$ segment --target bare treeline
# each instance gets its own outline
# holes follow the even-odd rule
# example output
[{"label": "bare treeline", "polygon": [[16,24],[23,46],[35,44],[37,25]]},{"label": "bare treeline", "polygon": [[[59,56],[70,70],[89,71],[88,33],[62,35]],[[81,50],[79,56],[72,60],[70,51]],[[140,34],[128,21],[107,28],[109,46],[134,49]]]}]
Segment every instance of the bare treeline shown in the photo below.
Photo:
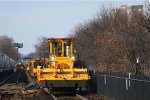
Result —
[{"label": "bare treeline", "polygon": [[34,46],[36,50],[35,55],[34,57],[37,58],[48,58],[49,56],[49,44],[46,37],[41,37],[43,38],[38,38],[37,42]]},{"label": "bare treeline", "polygon": [[20,59],[20,54],[17,49],[13,46],[13,39],[5,35],[4,36],[0,36],[0,53],[4,53],[5,54],[16,61],[19,61]]},{"label": "bare treeline", "polygon": [[85,23],[79,25],[74,28],[74,34],[71,36],[75,38],[75,44],[74,44],[77,50],[80,54],[81,59],[85,61],[90,68],[92,68],[96,69],[100,71],[122,72],[126,72],[150,74],[150,66],[149,68],[150,62],[150,5],[148,5],[146,10],[144,11],[146,12],[134,10],[129,14],[121,9],[107,9],[103,8],[100,13],[98,13],[96,17]]}]

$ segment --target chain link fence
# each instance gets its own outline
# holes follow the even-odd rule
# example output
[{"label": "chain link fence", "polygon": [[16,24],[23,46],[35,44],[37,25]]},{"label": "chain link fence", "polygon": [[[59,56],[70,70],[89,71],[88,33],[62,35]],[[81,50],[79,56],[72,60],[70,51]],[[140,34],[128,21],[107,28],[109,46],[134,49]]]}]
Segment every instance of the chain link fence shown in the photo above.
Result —
[{"label": "chain link fence", "polygon": [[90,72],[91,76],[91,89],[99,95],[103,95],[107,96],[109,100],[149,100],[150,98],[150,94],[149,96],[150,90],[150,77],[149,77],[142,75],[135,75],[123,73],[118,73],[98,72]]}]

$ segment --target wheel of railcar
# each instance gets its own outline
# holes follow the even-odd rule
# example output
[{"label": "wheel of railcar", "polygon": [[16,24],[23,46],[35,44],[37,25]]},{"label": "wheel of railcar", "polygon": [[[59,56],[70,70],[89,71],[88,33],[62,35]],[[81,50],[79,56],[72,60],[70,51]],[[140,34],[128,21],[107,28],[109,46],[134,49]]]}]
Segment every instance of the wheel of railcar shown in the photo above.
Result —
[{"label": "wheel of railcar", "polygon": [[81,88],[80,86],[79,91],[82,91],[82,87]]},{"label": "wheel of railcar", "polygon": [[78,88],[78,84],[76,82],[75,87],[76,90]]}]

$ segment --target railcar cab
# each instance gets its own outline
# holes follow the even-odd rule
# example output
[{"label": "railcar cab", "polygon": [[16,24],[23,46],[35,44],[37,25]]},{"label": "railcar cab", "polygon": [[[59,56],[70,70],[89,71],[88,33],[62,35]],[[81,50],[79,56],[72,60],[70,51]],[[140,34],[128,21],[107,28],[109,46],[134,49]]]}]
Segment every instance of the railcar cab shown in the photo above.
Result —
[{"label": "railcar cab", "polygon": [[[75,58],[73,52],[73,44],[72,46],[73,39],[71,38],[50,38],[52,39],[48,39],[48,41],[50,45],[50,60],[54,62],[55,62],[61,66],[63,65],[61,64],[65,65],[64,67],[66,68],[70,66],[71,67],[73,67],[73,63],[75,60]],[[54,66],[56,66],[55,64]]]},{"label": "railcar cab", "polygon": [[69,55],[69,57],[73,56],[73,47],[72,43],[73,39],[71,38],[62,38],[64,39],[58,38],[53,38],[55,39],[51,38],[53,39],[48,39],[48,41],[50,45],[50,57],[54,56],[59,57],[68,57]]}]

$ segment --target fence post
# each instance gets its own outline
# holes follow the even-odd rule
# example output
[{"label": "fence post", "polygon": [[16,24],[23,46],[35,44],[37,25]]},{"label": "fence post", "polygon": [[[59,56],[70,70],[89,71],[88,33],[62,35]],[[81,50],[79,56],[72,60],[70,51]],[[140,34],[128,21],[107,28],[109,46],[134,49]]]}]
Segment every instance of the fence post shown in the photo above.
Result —
[{"label": "fence post", "polygon": [[104,75],[104,83],[106,86],[106,75]]},{"label": "fence post", "polygon": [[126,90],[128,90],[128,79],[126,77]]},{"label": "fence post", "polygon": [[130,85],[131,73],[129,73],[129,89],[131,85],[131,83]]}]

